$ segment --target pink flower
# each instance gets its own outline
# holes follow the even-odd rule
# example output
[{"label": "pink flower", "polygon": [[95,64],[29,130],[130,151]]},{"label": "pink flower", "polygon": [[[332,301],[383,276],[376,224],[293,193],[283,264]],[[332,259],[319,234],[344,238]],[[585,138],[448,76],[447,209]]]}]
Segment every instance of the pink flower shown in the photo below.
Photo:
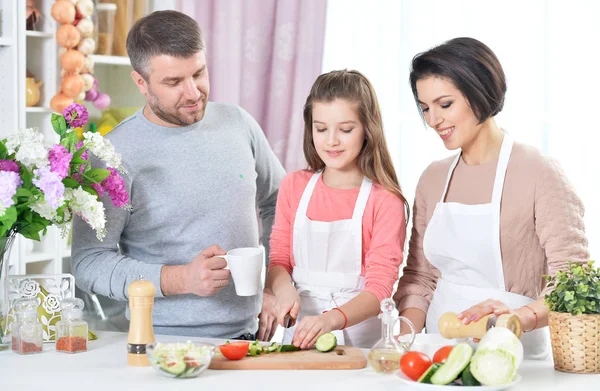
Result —
[{"label": "pink flower", "polygon": [[102,187],[108,194],[110,198],[113,205],[118,208],[125,207],[129,204],[129,197],[125,185],[123,178],[120,175],[116,169],[108,167],[110,174],[102,183]]},{"label": "pink flower", "polygon": [[87,122],[88,118],[88,112],[86,108],[82,105],[77,103],[73,103],[66,108],[63,112],[63,117],[64,115],[66,121],[70,127],[75,128],[83,126]]},{"label": "pink flower", "polygon": [[0,171],[14,172],[17,173],[19,172],[19,168],[18,164],[14,161],[10,160],[0,160]]},{"label": "pink flower", "polygon": [[99,197],[101,197],[103,193],[103,188],[101,184],[102,183],[93,183],[92,182],[91,187],[93,187],[98,194]]},{"label": "pink flower", "polygon": [[59,144],[55,144],[49,152],[49,158],[51,170],[59,175],[62,180],[69,175],[69,165],[72,158],[72,154],[68,152],[66,148]]}]

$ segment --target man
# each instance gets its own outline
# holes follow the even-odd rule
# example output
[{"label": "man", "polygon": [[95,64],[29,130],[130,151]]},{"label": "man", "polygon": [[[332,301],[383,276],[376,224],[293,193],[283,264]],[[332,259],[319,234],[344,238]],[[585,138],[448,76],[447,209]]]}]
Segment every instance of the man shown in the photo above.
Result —
[{"label": "man", "polygon": [[[128,174],[124,176],[133,211],[117,209],[105,200],[108,233],[102,243],[97,240],[94,232],[79,219],[75,220],[73,242],[73,268],[77,283],[81,289],[118,300],[128,300],[127,286],[141,275],[157,287],[153,318],[156,333],[238,339],[254,339],[257,328],[256,316],[261,312],[261,296],[237,297],[225,259],[215,256],[237,247],[259,246],[256,206],[260,209],[263,231],[263,242],[267,250],[279,185],[285,173],[269,146],[261,128],[249,114],[237,106],[209,102],[209,81],[202,34],[197,23],[185,14],[173,11],[159,11],[143,18],[134,25],[127,37],[127,49],[133,69],[132,78],[146,99],[145,107],[124,121],[106,136],[121,155]],[[269,307],[270,294],[265,293],[265,306]],[[272,331],[268,330],[262,337],[270,338]],[[274,319],[269,317],[269,329]]]}]

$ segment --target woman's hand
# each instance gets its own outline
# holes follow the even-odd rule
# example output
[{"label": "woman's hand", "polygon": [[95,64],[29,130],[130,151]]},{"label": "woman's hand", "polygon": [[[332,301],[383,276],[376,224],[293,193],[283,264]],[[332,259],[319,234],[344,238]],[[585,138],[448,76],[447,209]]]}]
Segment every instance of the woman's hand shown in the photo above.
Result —
[{"label": "woman's hand", "polygon": [[458,314],[458,318],[466,325],[473,321],[477,321],[489,314],[499,315],[511,313],[515,312],[512,310],[502,302],[496,300],[488,299]]},{"label": "woman's hand", "polygon": [[338,320],[335,316],[335,311],[316,316],[307,316],[302,318],[297,326],[292,340],[292,344],[303,349],[310,349],[316,342],[317,338],[321,335],[332,331],[341,327],[341,325],[337,327]]}]

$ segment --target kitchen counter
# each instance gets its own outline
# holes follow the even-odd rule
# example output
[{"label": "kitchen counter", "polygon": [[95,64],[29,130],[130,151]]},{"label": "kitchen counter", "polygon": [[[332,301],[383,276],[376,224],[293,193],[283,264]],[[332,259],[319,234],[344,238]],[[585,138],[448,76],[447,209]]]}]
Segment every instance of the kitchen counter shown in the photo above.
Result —
[{"label": "kitchen counter", "polygon": [[[399,381],[396,375],[381,375],[368,368],[361,370],[277,370],[268,371],[248,370],[231,371],[208,370],[197,378],[187,379],[175,379],[164,377],[151,367],[127,367],[126,348],[127,333],[99,332],[99,339],[88,344],[88,352],[77,354],[63,354],[54,351],[54,344],[44,344],[44,353],[25,356],[18,355],[10,351],[0,352],[0,390],[18,390],[23,389],[39,391],[79,388],[88,391],[110,391],[140,389],[163,391],[169,389],[186,390],[275,390],[282,391],[305,390],[313,391],[324,390],[410,390],[405,384]],[[519,371],[523,381],[510,389],[512,391],[540,389],[545,391],[560,390],[582,391],[597,389],[600,382],[600,375],[582,375],[562,373],[554,370],[552,361],[525,361]],[[161,342],[180,341],[185,337],[156,335],[156,339]],[[225,340],[193,339],[219,344]]]}]

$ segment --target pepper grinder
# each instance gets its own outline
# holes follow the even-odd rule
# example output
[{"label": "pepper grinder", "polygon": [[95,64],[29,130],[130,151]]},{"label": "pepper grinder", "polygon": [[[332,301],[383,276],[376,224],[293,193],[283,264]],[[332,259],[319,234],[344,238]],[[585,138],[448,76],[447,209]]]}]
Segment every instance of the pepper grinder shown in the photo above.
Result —
[{"label": "pepper grinder", "polygon": [[508,329],[520,338],[522,331],[522,325],[518,316],[514,314],[505,314],[497,316],[493,314],[487,315],[475,322],[471,322],[467,325],[463,324],[455,312],[447,312],[442,315],[438,322],[438,328],[442,336],[447,339],[460,338],[476,338],[481,339],[491,327],[503,327]]},{"label": "pepper grinder", "polygon": [[138,280],[132,282],[128,287],[130,314],[130,320],[127,349],[128,355],[127,357],[128,365],[133,366],[150,366],[149,360],[146,354],[146,345],[155,342],[152,320],[152,313],[156,288],[150,281],[144,280],[141,275]]}]

